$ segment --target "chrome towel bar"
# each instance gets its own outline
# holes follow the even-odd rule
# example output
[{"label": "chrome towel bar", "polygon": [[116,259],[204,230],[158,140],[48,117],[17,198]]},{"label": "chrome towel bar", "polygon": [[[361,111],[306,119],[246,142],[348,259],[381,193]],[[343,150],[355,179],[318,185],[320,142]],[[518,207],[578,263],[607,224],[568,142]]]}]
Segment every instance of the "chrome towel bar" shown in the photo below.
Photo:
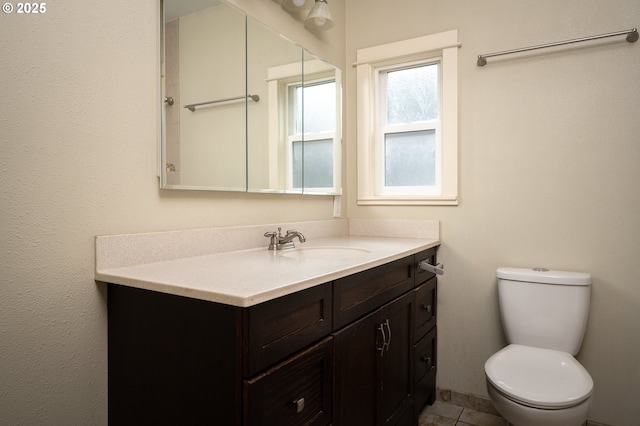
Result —
[{"label": "chrome towel bar", "polygon": [[245,96],[241,96],[222,99],[208,101],[197,103],[187,105],[183,106],[193,112],[196,110],[196,107],[205,105],[225,102],[249,98],[255,102],[258,102],[260,99],[259,95],[252,95],[248,94]]},{"label": "chrome towel bar", "polygon": [[443,275],[444,273],[444,267],[442,263],[439,263],[435,265],[430,264],[427,260],[423,260],[418,263],[418,266],[422,269],[428,272],[434,273],[438,275]]},{"label": "chrome towel bar", "polygon": [[557,42],[522,48],[487,54],[479,55],[478,54],[477,65],[481,67],[487,64],[486,58],[522,52],[538,49],[553,47],[568,44],[581,42],[616,36],[627,34],[626,41],[632,43],[639,39],[638,29],[634,28],[633,29],[592,36]]}]

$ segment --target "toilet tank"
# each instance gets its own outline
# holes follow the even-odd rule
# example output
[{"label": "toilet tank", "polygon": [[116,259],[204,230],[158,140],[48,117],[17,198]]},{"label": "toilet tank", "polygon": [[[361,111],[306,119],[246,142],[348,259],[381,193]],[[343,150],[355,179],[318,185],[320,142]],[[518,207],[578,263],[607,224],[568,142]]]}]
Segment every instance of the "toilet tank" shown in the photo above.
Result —
[{"label": "toilet tank", "polygon": [[499,302],[502,321],[507,340],[511,343],[562,351],[574,355],[578,353],[585,333],[588,318],[590,299],[591,276],[587,273],[549,270],[542,268],[525,269],[500,267],[497,271]]}]

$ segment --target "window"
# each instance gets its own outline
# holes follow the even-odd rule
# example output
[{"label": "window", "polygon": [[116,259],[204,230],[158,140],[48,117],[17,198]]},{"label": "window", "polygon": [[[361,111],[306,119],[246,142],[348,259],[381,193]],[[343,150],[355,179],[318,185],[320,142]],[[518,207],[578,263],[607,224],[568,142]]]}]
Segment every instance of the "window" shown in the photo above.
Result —
[{"label": "window", "polygon": [[379,104],[378,131],[375,144],[380,145],[376,150],[380,156],[377,163],[385,165],[381,168],[376,185],[376,192],[383,195],[422,194],[435,195],[439,193],[440,183],[439,171],[441,167],[440,143],[440,90],[438,77],[440,65],[439,60],[407,66],[378,69]]},{"label": "window", "polygon": [[289,138],[289,168],[291,175],[291,188],[296,189],[307,189],[329,191],[334,188],[334,144],[336,124],[336,84],[334,79],[318,80],[292,84],[289,88],[289,96],[290,114],[294,117],[290,121]]},{"label": "window", "polygon": [[358,145],[358,204],[430,204],[457,205],[457,47],[457,30],[448,32],[381,46],[359,50],[357,68],[358,90],[358,113],[357,117]]},{"label": "window", "polygon": [[336,69],[317,59],[310,59],[305,61],[272,67],[268,70],[269,110],[269,188],[283,188],[286,192],[316,194],[339,193],[341,186],[341,120],[340,102],[341,84],[341,75]]}]

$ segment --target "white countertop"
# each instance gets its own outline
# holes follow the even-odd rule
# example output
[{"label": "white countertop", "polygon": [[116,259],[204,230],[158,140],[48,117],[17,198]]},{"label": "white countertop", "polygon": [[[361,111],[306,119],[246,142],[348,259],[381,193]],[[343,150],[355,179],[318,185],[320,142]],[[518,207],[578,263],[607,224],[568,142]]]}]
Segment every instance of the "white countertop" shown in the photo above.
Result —
[{"label": "white countertop", "polygon": [[337,236],[328,238],[320,238],[304,243],[295,242],[297,249],[307,250],[319,247],[354,248],[360,250],[346,251],[334,257],[317,256],[291,258],[286,251],[269,251],[267,247],[203,255],[115,267],[96,267],[95,279],[101,281],[243,307],[250,306],[375,267],[439,245],[441,240],[434,238],[410,238]]}]

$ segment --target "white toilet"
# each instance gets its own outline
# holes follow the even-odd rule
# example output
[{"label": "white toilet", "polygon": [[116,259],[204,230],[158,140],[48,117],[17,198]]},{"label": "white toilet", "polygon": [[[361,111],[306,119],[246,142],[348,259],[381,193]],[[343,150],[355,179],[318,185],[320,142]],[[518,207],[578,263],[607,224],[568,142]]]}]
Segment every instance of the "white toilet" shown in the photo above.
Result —
[{"label": "white toilet", "polygon": [[490,357],[485,364],[488,393],[495,407],[508,422],[516,426],[580,426],[586,421],[593,387],[593,381],[586,369],[573,357],[580,349],[586,328],[589,310],[591,278],[587,273],[556,271],[543,269],[499,268],[497,272],[499,301],[502,322],[509,345]]}]

